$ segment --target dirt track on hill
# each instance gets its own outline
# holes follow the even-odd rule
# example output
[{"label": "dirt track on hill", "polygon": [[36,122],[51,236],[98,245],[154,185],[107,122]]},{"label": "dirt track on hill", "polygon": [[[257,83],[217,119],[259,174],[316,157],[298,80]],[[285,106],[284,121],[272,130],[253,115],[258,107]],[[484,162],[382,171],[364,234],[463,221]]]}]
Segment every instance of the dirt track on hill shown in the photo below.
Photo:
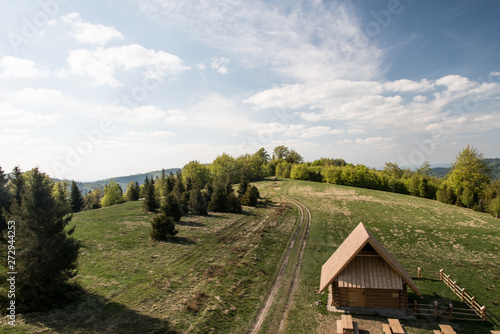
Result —
[{"label": "dirt track on hill", "polygon": [[[292,238],[289,244],[279,270],[272,287],[251,328],[248,334],[256,334],[260,331],[261,327],[268,315],[270,309],[274,302],[278,291],[283,288],[286,294],[285,298],[286,302],[283,309],[279,310],[279,314],[274,315],[273,319],[279,319],[279,328],[278,332],[282,332],[286,326],[285,321],[293,301],[293,297],[299,282],[299,276],[302,265],[302,258],[307,243],[311,222],[311,212],[305,205],[298,201],[282,195],[283,198],[297,207],[299,211],[299,222]],[[289,282],[285,282],[286,269],[292,257],[292,264],[296,267],[291,270],[293,276]],[[292,254],[293,249],[297,249],[297,251]]]}]

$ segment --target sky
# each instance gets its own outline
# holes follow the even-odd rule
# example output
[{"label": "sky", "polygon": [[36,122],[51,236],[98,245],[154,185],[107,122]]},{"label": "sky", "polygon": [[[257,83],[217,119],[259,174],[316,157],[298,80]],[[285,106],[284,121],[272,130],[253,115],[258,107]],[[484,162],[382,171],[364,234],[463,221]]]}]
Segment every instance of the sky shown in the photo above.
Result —
[{"label": "sky", "polygon": [[3,0],[0,14],[0,165],[7,173],[17,166],[26,171],[36,166],[53,177],[89,181],[168,168],[180,168],[193,159],[208,164],[223,152],[235,157],[264,148],[271,154],[274,147],[284,145],[296,151],[308,162],[323,157],[337,158],[375,168],[394,161],[401,166],[416,168],[428,161],[432,164],[452,163],[459,151],[471,144],[487,158],[500,157],[500,1],[324,0],[252,1],[230,0],[28,0],[15,2]]}]

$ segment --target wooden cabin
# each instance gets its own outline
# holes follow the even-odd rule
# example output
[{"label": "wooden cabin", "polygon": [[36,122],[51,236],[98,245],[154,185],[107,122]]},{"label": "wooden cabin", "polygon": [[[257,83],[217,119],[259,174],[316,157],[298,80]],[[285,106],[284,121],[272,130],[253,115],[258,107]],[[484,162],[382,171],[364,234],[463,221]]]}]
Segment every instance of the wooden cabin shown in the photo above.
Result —
[{"label": "wooden cabin", "polygon": [[330,294],[331,305],[337,308],[353,307],[358,308],[377,308],[406,310],[408,306],[407,289],[408,285],[417,295],[423,296],[404,268],[361,223],[360,223],[325,263],[322,267],[320,286],[320,293],[328,289]]}]

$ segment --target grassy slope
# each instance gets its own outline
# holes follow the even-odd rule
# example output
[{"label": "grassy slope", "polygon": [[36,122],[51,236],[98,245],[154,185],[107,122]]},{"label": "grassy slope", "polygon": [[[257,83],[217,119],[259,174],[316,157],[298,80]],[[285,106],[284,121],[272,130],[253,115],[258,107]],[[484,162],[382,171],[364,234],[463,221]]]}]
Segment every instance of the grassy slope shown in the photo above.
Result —
[{"label": "grassy slope", "polygon": [[[441,267],[471,293],[481,303],[494,313],[500,316],[500,291],[498,281],[500,274],[500,222],[489,215],[447,205],[434,201],[408,196],[370,190],[310,182],[292,181],[284,181],[282,190],[300,200],[311,209],[313,217],[310,235],[304,259],[301,281],[294,308],[289,317],[289,333],[321,332],[320,327],[330,322],[334,315],[325,313],[324,307],[311,306],[315,301],[322,300],[324,304],[327,297],[315,294],[318,288],[321,266],[355,227],[361,221],[394,256],[411,272],[415,272],[419,266],[424,270],[437,272]],[[421,280],[416,282],[428,301],[437,300],[447,305],[451,300],[457,307],[460,301],[443,283]],[[428,329],[437,329],[437,325],[431,320],[424,319],[417,322],[406,322],[411,333],[429,333]],[[488,327],[474,323],[458,322],[453,325],[462,333],[489,333]]]},{"label": "grassy slope", "polygon": [[[78,280],[86,291],[80,301],[64,309],[42,314],[20,316],[17,328],[0,327],[0,332],[18,333],[33,332],[109,333],[152,332],[162,333],[172,329],[179,332],[197,333],[206,332],[229,333],[245,333],[273,281],[277,266],[296,220],[293,209],[278,205],[245,210],[245,215],[218,214],[207,217],[185,217],[179,227],[179,238],[169,243],[152,242],[148,237],[151,214],[143,213],[139,201],[93,211],[76,214],[73,221],[77,226],[75,237],[83,242]],[[293,307],[289,314],[287,333],[310,333],[335,332],[332,323],[338,316],[314,305],[319,299],[326,303],[326,295],[317,295],[321,266],[359,222],[363,223],[410,272],[418,267],[436,271],[443,268],[492,312],[500,315],[498,279],[500,275],[500,222],[487,215],[419,198],[383,192],[317,183],[287,180],[280,182],[281,190],[300,200],[310,208],[314,217],[302,268],[301,279]],[[458,301],[444,284],[421,280],[416,283],[429,300]],[[438,329],[433,319],[424,319],[417,322],[405,322],[411,333],[430,333],[429,329]],[[459,333],[489,333],[488,327],[477,327],[460,322],[454,324]],[[270,198],[274,182],[258,183],[262,195]],[[369,333],[381,333],[378,322]],[[370,325],[368,316],[363,324]]]},{"label": "grassy slope", "polygon": [[245,332],[256,314],[264,297],[271,285],[290,233],[296,221],[293,209],[287,205],[281,206],[270,203],[266,207],[246,208],[243,215],[225,214],[214,214],[207,217],[184,217],[179,225],[179,237],[171,242],[154,242],[149,239],[149,222],[152,216],[142,211],[141,202],[133,202],[76,214],[72,220],[77,226],[75,237],[83,243],[80,256],[78,279],[85,291],[80,301],[63,309],[44,314],[33,314],[20,317],[16,328],[2,327],[1,332],[30,332],[115,333],[144,332],[235,333]]}]

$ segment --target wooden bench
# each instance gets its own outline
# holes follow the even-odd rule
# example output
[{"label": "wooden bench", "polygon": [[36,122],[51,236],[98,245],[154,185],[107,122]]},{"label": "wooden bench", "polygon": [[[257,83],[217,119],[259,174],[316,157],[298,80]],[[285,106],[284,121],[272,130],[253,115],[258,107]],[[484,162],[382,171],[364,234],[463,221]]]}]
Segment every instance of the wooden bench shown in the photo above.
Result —
[{"label": "wooden bench", "polygon": [[442,334],[456,334],[456,333],[450,325],[439,325]]},{"label": "wooden bench", "polygon": [[353,333],[354,331],[354,327],[351,315],[342,315],[341,319],[342,321],[343,333]]},{"label": "wooden bench", "polygon": [[405,330],[403,328],[400,323],[398,319],[388,319],[389,323],[391,329],[393,334],[406,334]]},{"label": "wooden bench", "polygon": [[382,327],[384,334],[392,334],[392,331],[389,325],[387,324],[382,324]]}]

